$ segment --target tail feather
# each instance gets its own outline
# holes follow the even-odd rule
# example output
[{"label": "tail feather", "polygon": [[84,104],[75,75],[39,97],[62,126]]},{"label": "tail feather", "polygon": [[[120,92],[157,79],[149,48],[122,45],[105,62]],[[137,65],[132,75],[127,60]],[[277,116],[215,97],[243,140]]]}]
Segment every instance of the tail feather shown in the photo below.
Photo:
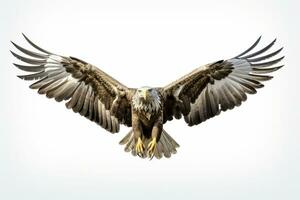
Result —
[{"label": "tail feather", "polygon": [[159,142],[161,142],[163,149],[163,153],[166,158],[170,158],[171,156],[171,151],[170,146],[167,139],[166,140],[165,133],[164,135],[162,131],[161,137]]},{"label": "tail feather", "polygon": [[[174,154],[178,151],[175,149],[179,147],[179,146],[177,142],[164,130],[163,129],[161,135],[160,139],[157,144],[156,148],[154,152],[154,156],[158,159],[162,158],[163,156],[167,158],[170,158],[172,154]],[[135,148],[135,142],[134,137],[133,130],[130,130],[130,131],[120,142],[121,145],[125,145],[124,151],[129,152],[131,152],[135,157],[137,154]],[[143,142],[146,147],[150,141],[150,139],[142,138]],[[146,149],[141,157],[144,158],[148,157],[147,153],[147,149]]]},{"label": "tail feather", "polygon": [[127,144],[131,138],[131,136],[133,131],[131,128],[130,132],[118,143],[121,145]]}]

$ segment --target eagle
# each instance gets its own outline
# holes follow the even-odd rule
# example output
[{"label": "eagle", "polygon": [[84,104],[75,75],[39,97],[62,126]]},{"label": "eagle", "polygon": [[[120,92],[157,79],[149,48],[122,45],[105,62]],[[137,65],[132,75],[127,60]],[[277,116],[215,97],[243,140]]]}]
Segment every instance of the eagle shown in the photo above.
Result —
[{"label": "eagle", "polygon": [[96,123],[109,132],[116,133],[120,131],[120,125],[124,125],[132,128],[119,143],[125,146],[125,151],[130,152],[135,156],[152,159],[154,157],[158,159],[164,157],[168,158],[177,152],[178,144],[163,128],[164,124],[174,118],[179,119],[183,117],[188,126],[197,125],[225,111],[241,105],[247,98],[247,94],[255,94],[259,88],[264,86],[261,82],[274,78],[268,74],[279,69],[284,65],[277,64],[285,57],[270,58],[279,54],[283,48],[273,51],[268,51],[275,43],[276,39],[260,50],[254,50],[261,39],[261,35],[247,50],[232,58],[210,63],[199,67],[175,81],[163,87],[153,87],[145,86],[138,88],[131,88],[124,85],[97,67],[82,60],[71,56],[64,56],[49,52],[38,46],[23,34],[24,38],[31,46],[32,50],[26,49],[12,42],[15,48],[20,51],[21,55],[11,51],[16,58],[23,62],[22,64],[13,64],[19,69],[29,73],[17,76],[24,80],[35,81],[30,85],[30,89],[37,89],[39,94],[43,94],[50,98],[54,98],[57,102],[66,101],[66,107]]}]

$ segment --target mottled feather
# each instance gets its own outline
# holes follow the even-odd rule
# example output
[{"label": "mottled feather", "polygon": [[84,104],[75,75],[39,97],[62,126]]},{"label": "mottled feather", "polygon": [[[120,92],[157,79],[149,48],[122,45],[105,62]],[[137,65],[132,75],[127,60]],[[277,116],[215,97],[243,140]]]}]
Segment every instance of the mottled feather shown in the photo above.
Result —
[{"label": "mottled feather", "polygon": [[[266,74],[273,72],[281,68],[284,65],[271,67],[280,61],[285,57],[281,57],[273,60],[269,60],[274,56],[278,55],[282,50],[282,48],[262,56],[261,54],[267,52],[275,44],[276,39],[265,47],[253,53],[250,52],[257,46],[261,38],[260,36],[257,41],[252,46],[242,53],[231,59],[223,60],[202,66],[172,83],[162,88],[165,99],[164,108],[164,123],[168,120],[172,120],[174,115],[176,119],[180,113],[184,115],[186,121],[190,126],[198,124],[217,115],[222,111],[226,111],[242,104],[247,98],[247,94],[255,94],[257,89],[262,88],[264,85],[260,82],[269,80],[273,77]],[[177,107],[178,104],[187,106],[181,107]],[[268,60],[266,62],[260,62],[264,60]]]},{"label": "mottled feather", "polygon": [[[129,89],[125,86],[98,68],[86,62],[74,57],[61,56],[45,50],[35,44],[24,35],[23,35],[26,40],[37,52],[30,50],[28,50],[12,42],[13,45],[26,56],[23,56],[11,51],[12,54],[18,59],[31,65],[13,64],[18,68],[31,74],[19,75],[20,78],[26,80],[37,80],[29,87],[33,89],[38,89],[39,94],[45,94],[49,98],[55,98],[55,100],[59,102],[63,100],[67,100],[66,107],[80,114],[97,123],[110,132],[118,132],[120,122],[131,127],[131,114],[130,116],[131,108],[130,100],[132,93],[132,89]],[[114,113],[111,109],[112,107],[119,112]],[[114,100],[118,98],[117,105]],[[123,96],[119,96],[122,92]]]}]

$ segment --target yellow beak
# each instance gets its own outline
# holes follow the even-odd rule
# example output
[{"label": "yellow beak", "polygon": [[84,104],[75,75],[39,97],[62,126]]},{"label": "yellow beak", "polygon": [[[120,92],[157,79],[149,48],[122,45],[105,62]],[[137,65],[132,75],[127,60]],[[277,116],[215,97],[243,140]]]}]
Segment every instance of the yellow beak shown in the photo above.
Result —
[{"label": "yellow beak", "polygon": [[147,100],[148,95],[148,91],[147,90],[143,90],[142,93],[142,97],[145,99],[143,100]]}]

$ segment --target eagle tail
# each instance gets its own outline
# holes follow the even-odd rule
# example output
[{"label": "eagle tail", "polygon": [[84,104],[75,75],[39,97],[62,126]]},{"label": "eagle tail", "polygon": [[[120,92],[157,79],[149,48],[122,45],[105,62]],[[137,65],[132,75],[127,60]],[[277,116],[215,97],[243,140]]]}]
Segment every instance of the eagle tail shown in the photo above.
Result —
[{"label": "eagle tail", "polygon": [[[161,136],[156,146],[156,148],[154,152],[154,156],[158,159],[162,158],[164,155],[166,158],[170,158],[173,153],[174,155],[177,151],[176,150],[179,146],[179,144],[164,130],[162,130]],[[124,147],[125,152],[131,152],[135,157],[137,154],[135,148],[136,144],[135,143],[134,136],[132,128],[130,131],[120,142],[121,145],[125,145],[125,149]],[[144,158],[150,157],[150,155],[147,155],[147,147],[151,139],[146,138],[142,138],[143,143],[146,147],[141,157]]]}]

